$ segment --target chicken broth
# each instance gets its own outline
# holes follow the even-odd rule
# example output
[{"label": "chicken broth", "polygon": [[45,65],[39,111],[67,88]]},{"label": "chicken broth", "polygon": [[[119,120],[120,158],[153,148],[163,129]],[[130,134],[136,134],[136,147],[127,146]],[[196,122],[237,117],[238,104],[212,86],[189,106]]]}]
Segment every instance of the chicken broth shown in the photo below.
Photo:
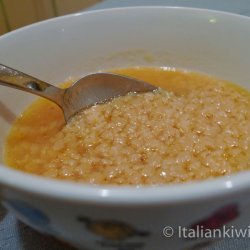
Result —
[{"label": "chicken broth", "polygon": [[188,72],[165,68],[139,68],[115,69],[115,73],[135,77],[161,87],[157,91],[140,94],[128,94],[127,96],[115,98],[111,102],[94,106],[81,112],[73,117],[65,127],[62,111],[53,103],[41,98],[29,106],[13,125],[6,141],[5,150],[5,163],[11,167],[30,173],[48,177],[97,184],[134,185],[152,185],[174,183],[208,179],[250,169],[250,96],[249,91],[227,82],[197,73]]}]

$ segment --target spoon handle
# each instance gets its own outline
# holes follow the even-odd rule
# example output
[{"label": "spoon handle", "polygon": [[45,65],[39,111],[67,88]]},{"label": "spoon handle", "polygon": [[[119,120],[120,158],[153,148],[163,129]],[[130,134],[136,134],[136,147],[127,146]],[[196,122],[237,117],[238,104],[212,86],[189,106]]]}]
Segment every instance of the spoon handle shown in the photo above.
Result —
[{"label": "spoon handle", "polygon": [[4,85],[5,86],[14,88],[34,94],[45,98],[50,100],[54,102],[61,107],[62,106],[62,102],[64,91],[64,90],[56,87],[45,82],[28,75],[16,70],[4,65],[0,64],[0,85]]}]

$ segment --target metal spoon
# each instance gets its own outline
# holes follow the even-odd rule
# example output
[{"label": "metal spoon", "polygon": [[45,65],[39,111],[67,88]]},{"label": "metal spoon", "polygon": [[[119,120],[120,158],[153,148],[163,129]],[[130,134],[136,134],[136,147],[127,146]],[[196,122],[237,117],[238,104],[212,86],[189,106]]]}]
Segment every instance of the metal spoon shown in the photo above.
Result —
[{"label": "metal spoon", "polygon": [[75,82],[71,87],[64,89],[58,88],[48,83],[35,78],[31,76],[6,66],[0,64],[0,85],[14,88],[28,92],[48,99],[57,104],[63,111],[66,123],[67,123],[72,116],[82,109],[101,103],[108,101],[115,97],[126,95],[130,92],[147,92],[155,90],[156,87],[142,81],[120,75],[108,73],[97,73],[88,75]]}]

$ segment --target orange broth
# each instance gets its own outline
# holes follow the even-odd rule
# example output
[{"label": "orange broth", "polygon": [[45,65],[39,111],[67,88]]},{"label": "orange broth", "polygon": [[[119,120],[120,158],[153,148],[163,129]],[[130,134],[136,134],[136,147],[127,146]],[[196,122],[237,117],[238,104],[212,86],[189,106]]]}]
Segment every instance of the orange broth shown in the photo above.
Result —
[{"label": "orange broth", "polygon": [[81,113],[78,120],[74,117],[70,125],[65,126],[62,111],[53,103],[44,99],[40,99],[31,104],[20,116],[13,125],[6,141],[5,150],[5,163],[11,167],[30,173],[46,177],[98,184],[131,185],[154,185],[207,179],[230,174],[250,168],[250,113],[250,96],[248,91],[230,83],[197,73],[187,72],[166,68],[139,68],[118,69],[113,72],[130,76],[146,81],[162,88],[159,93],[150,93],[116,98],[110,103],[95,106]]}]

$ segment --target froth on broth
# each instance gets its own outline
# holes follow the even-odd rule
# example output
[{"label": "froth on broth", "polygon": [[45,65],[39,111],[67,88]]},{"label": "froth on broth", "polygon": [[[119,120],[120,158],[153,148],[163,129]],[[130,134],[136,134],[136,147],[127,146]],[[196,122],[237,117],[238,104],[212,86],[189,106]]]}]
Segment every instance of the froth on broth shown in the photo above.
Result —
[{"label": "froth on broth", "polygon": [[5,161],[7,165],[23,171],[47,177],[97,184],[134,185],[148,185],[176,183],[212,178],[250,169],[250,95],[248,91],[229,83],[201,74],[161,68],[129,68],[116,70],[117,73],[139,78],[162,88],[152,93],[132,94],[117,98],[108,103],[94,106],[77,114],[64,128],[63,112],[55,105],[45,99],[40,99],[32,104],[27,109],[17,120],[12,127],[5,144]]}]

